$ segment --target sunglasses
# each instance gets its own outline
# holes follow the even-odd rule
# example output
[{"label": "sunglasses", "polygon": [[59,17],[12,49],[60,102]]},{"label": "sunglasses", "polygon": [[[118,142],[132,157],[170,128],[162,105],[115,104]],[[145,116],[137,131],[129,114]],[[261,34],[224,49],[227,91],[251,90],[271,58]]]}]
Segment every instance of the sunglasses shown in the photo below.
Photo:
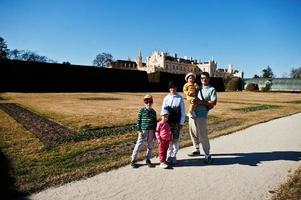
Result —
[{"label": "sunglasses", "polygon": [[150,103],[150,104],[154,102],[151,100],[145,100],[144,103],[146,104]]},{"label": "sunglasses", "polygon": [[203,80],[207,80],[207,77],[202,77],[199,79]]}]

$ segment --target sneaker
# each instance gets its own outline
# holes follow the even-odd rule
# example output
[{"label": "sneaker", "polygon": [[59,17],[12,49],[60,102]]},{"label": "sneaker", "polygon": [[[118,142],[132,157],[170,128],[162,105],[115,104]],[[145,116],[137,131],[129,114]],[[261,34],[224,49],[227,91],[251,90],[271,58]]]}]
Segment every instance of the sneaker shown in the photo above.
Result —
[{"label": "sneaker", "polygon": [[212,159],[210,154],[209,156],[205,156],[204,161],[205,164],[212,164]]},{"label": "sneaker", "polygon": [[131,161],[131,167],[134,168],[138,168],[138,164],[137,166],[136,161]]},{"label": "sneaker", "polygon": [[152,164],[150,159],[147,159],[146,161],[146,165],[148,165],[148,167],[154,167],[154,165]]},{"label": "sneaker", "polygon": [[161,163],[160,164],[160,168],[167,169],[168,167],[169,166],[165,163],[163,162]]},{"label": "sneaker", "polygon": [[200,156],[200,152],[197,148],[196,150],[189,154],[187,155],[190,156]]}]

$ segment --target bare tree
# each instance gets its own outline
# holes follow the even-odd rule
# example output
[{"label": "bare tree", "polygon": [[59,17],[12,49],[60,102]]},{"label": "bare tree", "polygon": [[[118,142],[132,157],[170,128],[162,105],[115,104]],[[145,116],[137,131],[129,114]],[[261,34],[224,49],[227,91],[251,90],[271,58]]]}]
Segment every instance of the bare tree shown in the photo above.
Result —
[{"label": "bare tree", "polygon": [[296,69],[294,68],[291,70],[290,75],[291,78],[301,78],[301,67],[297,68]]},{"label": "bare tree", "polygon": [[7,47],[7,45],[5,41],[1,36],[0,38],[0,59],[6,59],[8,58],[8,54],[9,50]]},{"label": "bare tree", "polygon": [[93,61],[93,65],[99,67],[107,67],[107,66],[111,61],[112,63],[113,57],[111,54],[107,53],[100,53],[102,54],[97,54],[95,59]]},{"label": "bare tree", "polygon": [[21,50],[16,49],[9,51],[9,58],[15,60],[20,60],[34,62],[43,62],[54,63],[58,63],[54,60],[50,59],[45,56],[42,56],[34,52],[27,50]]}]

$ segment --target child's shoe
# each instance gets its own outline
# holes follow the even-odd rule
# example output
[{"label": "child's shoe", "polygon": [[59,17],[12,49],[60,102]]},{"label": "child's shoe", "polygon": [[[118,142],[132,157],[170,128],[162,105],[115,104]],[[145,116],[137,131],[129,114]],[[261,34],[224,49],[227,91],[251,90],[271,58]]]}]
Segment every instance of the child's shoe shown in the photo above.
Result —
[{"label": "child's shoe", "polygon": [[138,168],[138,164],[137,166],[136,161],[132,160],[134,161],[131,161],[131,167],[134,168]]},{"label": "child's shoe", "polygon": [[200,156],[200,152],[199,149],[196,149],[196,150],[189,154],[187,155],[190,156]]},{"label": "child's shoe", "polygon": [[167,169],[168,167],[169,166],[165,163],[163,162],[161,163],[160,164],[160,168]]},{"label": "child's shoe", "polygon": [[152,164],[150,159],[148,159],[147,158],[146,163],[148,166],[149,167],[151,168],[155,166]]}]

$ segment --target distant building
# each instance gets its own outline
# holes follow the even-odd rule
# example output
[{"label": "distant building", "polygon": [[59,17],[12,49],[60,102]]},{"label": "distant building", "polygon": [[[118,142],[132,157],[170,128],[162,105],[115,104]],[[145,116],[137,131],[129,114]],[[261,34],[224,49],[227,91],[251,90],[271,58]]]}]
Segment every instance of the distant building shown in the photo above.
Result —
[{"label": "distant building", "polygon": [[148,72],[149,73],[158,72],[156,71],[165,72],[176,74],[185,74],[189,72],[193,72],[197,74],[201,73],[197,66],[197,62],[194,60],[190,59],[178,58],[176,53],[174,56],[170,56],[167,52],[158,53],[156,50],[151,56],[147,57],[146,65],[144,68],[140,68],[140,70],[144,70]]},{"label": "distant building", "polygon": [[202,71],[200,72],[208,72],[210,76],[215,77],[216,75],[217,66],[217,62],[213,60],[209,60],[208,62],[201,62],[197,64],[198,68]]},{"label": "distant building", "polygon": [[221,69],[217,69],[217,62],[212,59],[207,62],[203,62],[190,58],[189,60],[187,57],[181,58],[175,54],[172,56],[165,52],[160,52],[154,51],[151,55],[146,58],[146,63],[143,63],[142,58],[143,60],[141,50],[136,62],[130,61],[130,59],[126,60],[119,60],[111,62],[108,67],[110,68],[132,70],[138,70],[145,71],[148,73],[161,72],[165,72],[175,74],[186,74],[192,72],[198,75],[202,72],[207,72],[213,77],[220,77],[227,78],[235,76],[238,77],[243,78],[243,72],[233,71],[233,65],[229,65],[227,70]]},{"label": "distant building", "polygon": [[244,78],[244,73],[242,71],[234,70],[234,68],[232,64],[229,64],[227,69],[222,69],[220,68],[215,71],[214,76],[217,77],[221,77],[225,79],[231,79],[233,77]]},{"label": "distant building", "polygon": [[110,68],[118,69],[131,70],[138,70],[137,65],[137,63],[129,60],[115,60],[117,61],[113,61],[109,63],[107,67]]},{"label": "distant building", "polygon": [[171,73],[176,74],[186,74],[190,72],[193,72],[198,75],[199,74],[204,71],[208,72],[212,76],[216,70],[217,64],[214,60],[211,60],[207,62],[202,62],[192,59],[193,58],[188,59],[187,57],[181,58],[176,55],[178,54],[174,54],[174,56],[169,55],[167,52],[162,52],[160,53],[156,51],[154,51],[152,55],[147,57],[147,60],[146,65],[144,68],[140,68],[140,70],[144,70],[148,72],[149,73],[157,72],[158,71]]}]

